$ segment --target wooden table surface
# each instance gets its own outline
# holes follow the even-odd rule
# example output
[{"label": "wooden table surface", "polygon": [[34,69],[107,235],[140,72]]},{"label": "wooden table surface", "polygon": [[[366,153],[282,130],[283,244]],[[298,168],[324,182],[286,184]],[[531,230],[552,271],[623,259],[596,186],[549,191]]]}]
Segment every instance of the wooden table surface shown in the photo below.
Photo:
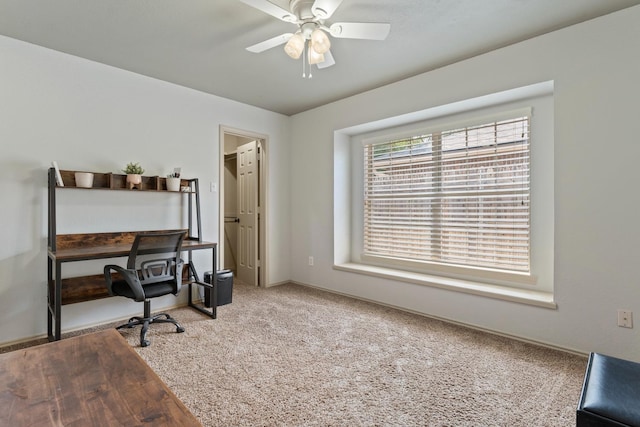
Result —
[{"label": "wooden table surface", "polygon": [[202,426],[199,422],[115,329],[109,329],[0,355],[0,426],[182,426]]}]

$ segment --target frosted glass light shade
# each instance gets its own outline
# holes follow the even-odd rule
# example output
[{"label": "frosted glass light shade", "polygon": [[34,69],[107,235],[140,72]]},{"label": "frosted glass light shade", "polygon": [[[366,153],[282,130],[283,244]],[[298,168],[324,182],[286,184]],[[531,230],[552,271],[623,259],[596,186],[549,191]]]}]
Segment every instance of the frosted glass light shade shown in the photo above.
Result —
[{"label": "frosted glass light shade", "polygon": [[308,55],[308,61],[311,65],[320,63],[324,62],[325,59],[323,54],[317,52],[313,47],[313,43],[309,42]]},{"label": "frosted glass light shade", "polygon": [[288,56],[294,59],[298,59],[301,55],[304,49],[305,39],[299,34],[294,34],[285,45],[284,49]]},{"label": "frosted glass light shade", "polygon": [[317,53],[322,54],[326,53],[330,49],[331,45],[330,41],[328,37],[325,32],[318,28],[314,30],[311,34],[311,40],[313,48]]}]

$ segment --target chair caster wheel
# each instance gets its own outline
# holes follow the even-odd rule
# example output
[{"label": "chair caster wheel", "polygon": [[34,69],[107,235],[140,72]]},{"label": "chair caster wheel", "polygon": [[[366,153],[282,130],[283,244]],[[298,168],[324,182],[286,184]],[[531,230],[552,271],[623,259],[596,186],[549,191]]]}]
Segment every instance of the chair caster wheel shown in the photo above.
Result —
[{"label": "chair caster wheel", "polygon": [[150,345],[150,341],[148,340],[144,340],[142,341],[141,342],[141,347],[146,347]]},{"label": "chair caster wheel", "polygon": [[185,328],[180,326],[181,327],[177,327],[176,331],[178,332],[176,333],[181,333],[185,331]]}]

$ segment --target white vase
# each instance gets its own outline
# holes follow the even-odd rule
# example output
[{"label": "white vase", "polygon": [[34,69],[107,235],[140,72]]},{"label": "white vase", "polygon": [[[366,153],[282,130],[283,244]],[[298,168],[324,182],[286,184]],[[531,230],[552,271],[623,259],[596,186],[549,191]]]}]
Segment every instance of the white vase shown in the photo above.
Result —
[{"label": "white vase", "polygon": [[89,188],[91,188],[93,185],[94,174],[89,172],[75,172],[75,175],[76,187]]},{"label": "white vase", "polygon": [[173,177],[170,177],[166,178],[166,186],[168,191],[179,191],[180,189],[180,178]]}]

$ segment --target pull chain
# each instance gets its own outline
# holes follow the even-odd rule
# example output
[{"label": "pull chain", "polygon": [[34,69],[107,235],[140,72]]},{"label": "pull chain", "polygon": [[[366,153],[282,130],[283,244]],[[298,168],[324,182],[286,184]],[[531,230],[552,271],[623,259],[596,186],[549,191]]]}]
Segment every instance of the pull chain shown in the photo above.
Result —
[{"label": "pull chain", "polygon": [[[302,75],[303,78],[307,78],[306,71],[307,58],[306,60],[307,53],[307,50],[310,46],[309,42],[305,41],[305,43],[302,54],[302,66],[303,70]],[[309,70],[308,79],[310,79],[313,77],[311,71],[311,64],[309,64]]]},{"label": "pull chain", "polygon": [[305,42],[302,54],[302,70],[303,68],[302,77],[305,78],[306,78],[305,67],[306,59],[305,61],[306,53],[306,40]]},{"label": "pull chain", "polygon": [[[308,66],[309,71],[308,78],[310,79],[312,78],[312,74],[311,72],[312,68],[311,67],[313,66],[309,62]],[[307,43],[307,49],[311,49],[311,42],[310,39]],[[308,56],[309,61],[311,60],[311,57],[309,52]]]}]

